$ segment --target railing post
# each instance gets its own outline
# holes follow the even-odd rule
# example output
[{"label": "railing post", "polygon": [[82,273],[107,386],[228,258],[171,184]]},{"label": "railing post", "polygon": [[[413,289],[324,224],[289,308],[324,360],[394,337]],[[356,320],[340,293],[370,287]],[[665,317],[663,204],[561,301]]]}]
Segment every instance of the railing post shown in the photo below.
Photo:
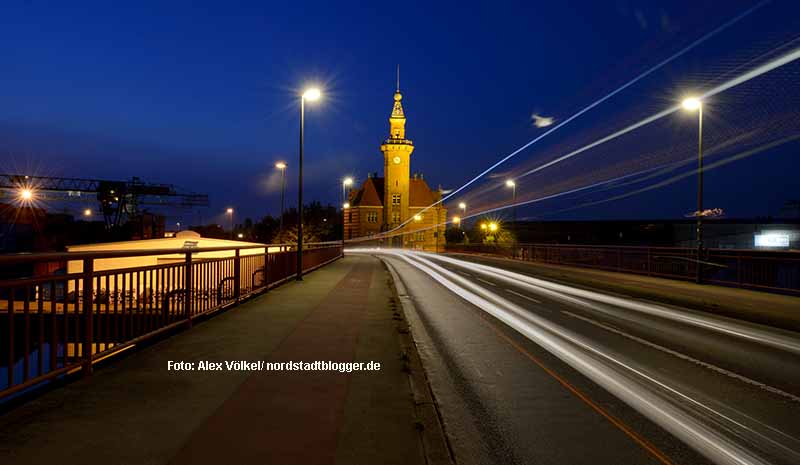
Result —
[{"label": "railing post", "polygon": [[241,278],[241,264],[240,249],[235,249],[234,274],[234,298],[235,304],[239,303],[240,296]]},{"label": "railing post", "polygon": [[[84,338],[82,344],[82,356],[83,360],[82,371],[83,376],[88,376],[92,374],[93,317],[93,282],[94,278],[93,273],[93,259],[83,259],[83,300],[82,304],[84,316]],[[65,309],[65,319],[66,317],[66,307]]]},{"label": "railing post", "polygon": [[264,254],[264,274],[263,272],[265,290],[268,291],[270,282],[270,275],[269,256],[268,247],[265,247]]},{"label": "railing post", "polygon": [[192,287],[193,283],[192,274],[192,256],[191,252],[186,252],[185,256],[184,287],[185,295],[184,299],[185,315],[188,327],[192,326],[191,314],[192,312]]}]

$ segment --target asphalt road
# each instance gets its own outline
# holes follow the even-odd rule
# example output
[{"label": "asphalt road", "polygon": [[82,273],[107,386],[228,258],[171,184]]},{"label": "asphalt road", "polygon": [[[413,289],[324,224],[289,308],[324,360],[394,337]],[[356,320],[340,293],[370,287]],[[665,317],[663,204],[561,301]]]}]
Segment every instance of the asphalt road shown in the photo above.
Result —
[{"label": "asphalt road", "polygon": [[517,267],[512,271],[452,257],[386,250],[378,253],[399,274],[414,309],[408,316],[458,464],[573,464],[800,463],[800,339],[796,334],[627,297],[540,280]]}]

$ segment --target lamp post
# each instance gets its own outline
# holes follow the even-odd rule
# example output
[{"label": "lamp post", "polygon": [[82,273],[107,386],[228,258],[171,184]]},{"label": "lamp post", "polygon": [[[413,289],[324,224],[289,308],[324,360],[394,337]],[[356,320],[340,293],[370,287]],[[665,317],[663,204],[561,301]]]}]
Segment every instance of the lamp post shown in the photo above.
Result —
[{"label": "lamp post", "polygon": [[303,272],[302,268],[303,224],[303,167],[304,145],[304,120],[305,104],[306,100],[311,101],[316,101],[321,97],[321,93],[319,89],[315,88],[310,88],[303,93],[301,97],[300,120],[299,162],[298,167],[298,217],[297,240],[297,266],[296,281],[302,281]]},{"label": "lamp post", "polygon": [[342,200],[343,204],[342,215],[342,247],[344,247],[345,235],[345,223],[346,211],[350,206],[348,201],[347,203],[346,189],[353,184],[353,180],[351,177],[347,177],[342,180]]},{"label": "lamp post", "polygon": [[279,162],[274,165],[277,169],[281,170],[281,204],[279,224],[279,233],[278,240],[279,244],[283,244],[284,221],[285,203],[285,174],[287,166],[286,162]]},{"label": "lamp post", "polygon": [[516,256],[517,240],[518,229],[517,224],[517,218],[516,195],[516,182],[510,179],[506,181],[506,186],[512,188],[512,208],[513,228],[512,232],[514,235],[514,257]]},{"label": "lamp post", "polygon": [[701,100],[697,98],[691,97],[685,99],[682,103],[683,108],[688,111],[698,111],[698,179],[697,202],[696,225],[697,253],[697,262],[696,283],[701,284],[703,280],[702,251],[703,253],[703,224],[702,220],[703,214],[703,133],[703,104]]},{"label": "lamp post", "polygon": [[233,208],[228,207],[230,208],[227,208],[226,213],[229,217],[230,235],[231,241],[233,238],[234,233],[233,228],[233,215],[234,211]]}]

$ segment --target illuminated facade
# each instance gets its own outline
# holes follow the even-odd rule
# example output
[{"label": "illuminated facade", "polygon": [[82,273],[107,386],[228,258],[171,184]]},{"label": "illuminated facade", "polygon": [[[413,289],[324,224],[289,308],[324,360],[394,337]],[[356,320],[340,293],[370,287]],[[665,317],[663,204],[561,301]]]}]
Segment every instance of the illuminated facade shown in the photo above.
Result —
[{"label": "illuminated facade", "polygon": [[370,175],[360,188],[351,190],[348,198],[350,206],[345,213],[345,239],[369,236],[394,229],[409,220],[409,222],[399,230],[402,234],[383,240],[384,244],[420,250],[433,251],[444,249],[444,223],[446,219],[446,209],[440,204],[423,212],[422,210],[441,199],[441,190],[433,191],[420,174],[411,175],[411,155],[414,150],[413,142],[405,137],[406,118],[402,104],[402,97],[399,87],[394,95],[393,108],[389,119],[390,127],[389,137],[383,142],[380,148],[384,158],[384,176]]}]

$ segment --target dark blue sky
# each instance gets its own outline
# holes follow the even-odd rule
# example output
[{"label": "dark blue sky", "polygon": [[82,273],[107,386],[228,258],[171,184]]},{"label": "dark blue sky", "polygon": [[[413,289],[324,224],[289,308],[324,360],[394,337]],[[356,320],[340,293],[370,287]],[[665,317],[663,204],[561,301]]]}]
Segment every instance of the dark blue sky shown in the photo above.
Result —
[{"label": "dark blue sky", "polygon": [[[228,204],[251,217],[277,212],[279,199],[272,164],[281,158],[290,162],[290,200],[295,198],[298,111],[297,92],[307,83],[320,83],[326,97],[307,112],[307,198],[339,203],[341,176],[350,174],[362,179],[383,167],[378,145],[387,134],[396,63],[401,64],[409,136],[417,146],[411,165],[434,187],[456,188],[499,158],[544,131],[531,125],[532,112],[563,119],[756,3],[691,1],[539,2],[379,2],[221,2],[90,2],[5,1],[0,9],[0,171],[120,179],[138,176],[151,182],[166,182],[211,195],[212,207],[201,219],[212,222]],[[773,2],[746,18],[745,23],[672,66],[659,71],[652,85],[628,90],[573,127],[563,127],[553,145],[577,146],[636,120],[627,119],[673,103],[655,87],[715,82],[800,34],[796,20],[800,9],[791,2]],[[776,214],[783,201],[797,197],[795,146],[770,155],[770,164],[747,160],[719,170],[716,179],[709,174],[709,203],[724,205],[735,216]],[[692,209],[693,183],[688,181],[657,191],[572,212],[570,217],[603,218],[642,216],[674,217]],[[557,156],[532,151],[518,156],[519,167]],[[580,176],[579,166],[569,171],[553,171],[552,178]],[[528,212],[532,217],[569,205],[559,204]],[[498,199],[473,197],[472,204],[490,204]],[[748,184],[730,181],[746,175]]]}]

